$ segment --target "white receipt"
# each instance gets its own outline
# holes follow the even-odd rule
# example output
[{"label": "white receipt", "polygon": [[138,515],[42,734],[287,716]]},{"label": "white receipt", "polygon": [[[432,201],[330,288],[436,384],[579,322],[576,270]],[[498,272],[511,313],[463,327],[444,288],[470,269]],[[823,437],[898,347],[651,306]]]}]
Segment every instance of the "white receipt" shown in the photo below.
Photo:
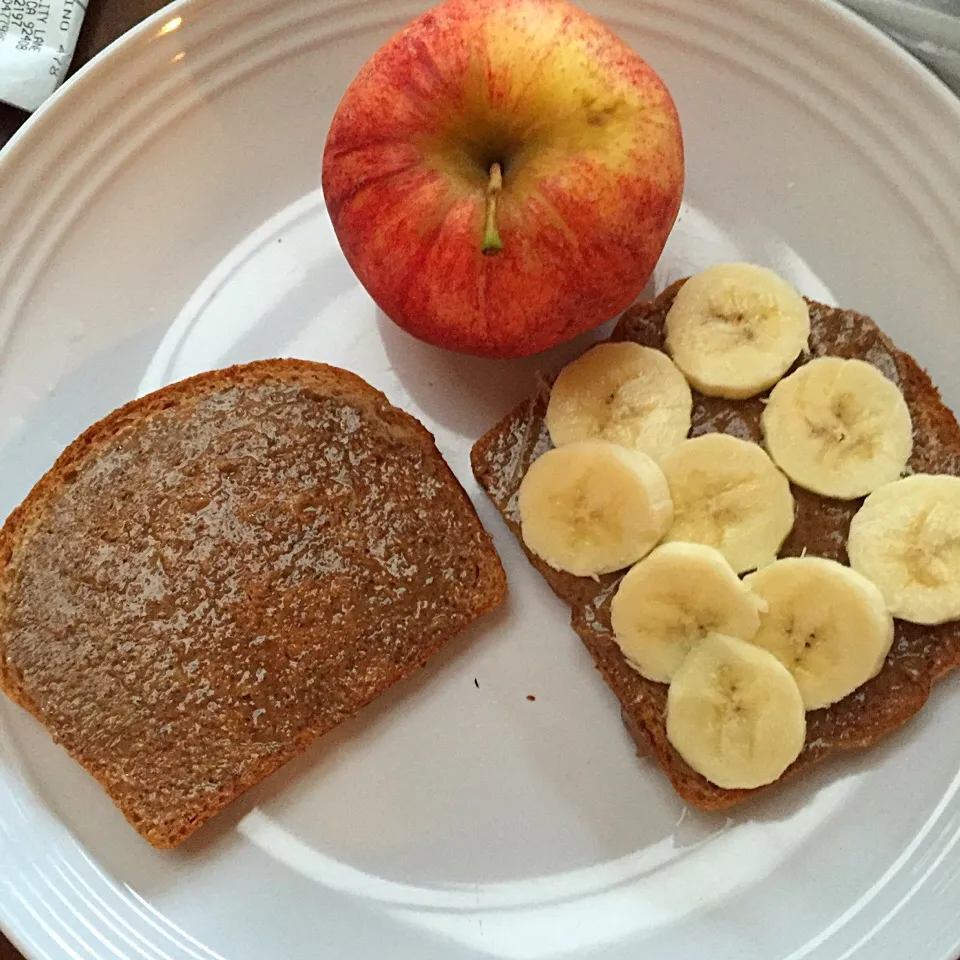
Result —
[{"label": "white receipt", "polygon": [[0,0],[0,100],[29,111],[35,110],[56,88],[64,79],[73,54],[86,7],[86,0]]}]

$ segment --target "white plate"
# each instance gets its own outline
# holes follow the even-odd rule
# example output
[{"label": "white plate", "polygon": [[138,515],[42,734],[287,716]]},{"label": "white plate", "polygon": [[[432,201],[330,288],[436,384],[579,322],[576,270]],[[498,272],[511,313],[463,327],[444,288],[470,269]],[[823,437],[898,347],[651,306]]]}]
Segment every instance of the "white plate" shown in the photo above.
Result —
[{"label": "white plate", "polygon": [[[650,760],[637,760],[611,697],[567,623],[567,612],[532,571],[469,476],[467,447],[558,356],[500,365],[443,354],[407,338],[376,312],[338,253],[318,190],[321,148],[332,111],[350,76],[377,44],[424,5],[406,0],[190,0],[147,22],[66,87],[10,145],[0,164],[0,512],[7,513],[79,430],[130,397],[199,370],[276,354],[321,359],[353,368],[429,424],[496,537],[510,576],[511,599],[415,681],[388,696],[245,797],[177,853],[156,853],[139,840],[93,783],[20,710],[0,703],[0,922],[32,957],[266,958],[632,958],[952,960],[960,948],[960,739],[956,735],[958,681],[943,682],[920,717],[877,750],[843,759],[727,818],[687,811]],[[741,257],[771,263],[809,294],[865,310],[930,369],[949,403],[960,408],[960,106],[921,68],[850,15],[813,0],[597,0],[591,3],[664,74],[678,101],[690,156],[687,202],[654,285],[720,258]]]}]

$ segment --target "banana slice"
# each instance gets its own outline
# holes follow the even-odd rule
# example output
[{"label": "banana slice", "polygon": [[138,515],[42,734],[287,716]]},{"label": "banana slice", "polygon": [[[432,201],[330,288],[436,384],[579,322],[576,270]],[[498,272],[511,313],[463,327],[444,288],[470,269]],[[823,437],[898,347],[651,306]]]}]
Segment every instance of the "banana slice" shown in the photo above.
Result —
[{"label": "banana slice", "polygon": [[662,537],[671,523],[673,510],[667,483],[659,467],[647,456],[604,440],[585,440],[548,451],[531,465],[519,487],[518,500],[522,537],[527,547],[553,568],[580,576],[590,576],[626,568],[648,553]]},{"label": "banana slice", "polygon": [[666,536],[667,541],[685,541],[705,544],[719,550],[738,574],[772,561],[792,528],[794,520],[794,503],[788,482],[759,445],[721,434],[707,434],[684,442],[664,458],[661,464],[669,485],[674,505],[674,522]]},{"label": "banana slice", "polygon": [[761,416],[766,444],[774,461],[796,484],[823,496],[854,500],[901,476],[911,452],[913,432],[909,409],[899,389],[876,369],[865,361],[826,357],[811,361],[775,386]]},{"label": "banana slice", "polygon": [[960,618],[960,478],[946,475],[917,475],[882,486],[869,496],[851,522],[847,547],[851,566],[877,585],[894,617],[920,624],[937,624]]},{"label": "banana slice", "polygon": [[823,708],[847,696],[879,672],[892,645],[894,634],[893,619],[879,589],[864,576],[845,566],[825,558],[805,557],[779,560],[746,578],[745,584],[767,604],[767,610],[761,617],[759,630],[751,641],[772,653],[789,669],[797,683],[807,711]]},{"label": "banana slice", "polygon": [[693,386],[703,394],[734,399],[747,398],[763,392],[783,376],[804,349],[810,333],[809,311],[806,302],[789,284],[769,269],[746,263],[717,264],[688,279],[679,291],[665,321],[667,351]]},{"label": "banana slice", "polygon": [[699,544],[676,542],[662,545],[632,567],[620,584],[611,604],[611,619],[616,641],[630,664],[647,679],[668,683],[689,652],[710,634],[719,633],[749,640],[757,631],[760,621],[758,600],[744,585],[721,554],[713,548]]},{"label": "banana slice", "polygon": [[600,343],[562,370],[553,385],[546,414],[546,423],[555,447],[590,438],[605,439],[642,452],[657,460],[685,439],[691,427],[692,395],[685,377],[665,353],[630,342]]},{"label": "banana slice", "polygon": [[801,753],[806,733],[804,705],[795,680],[778,659],[766,650],[739,639],[717,635],[707,638],[688,656],[675,675],[667,695],[666,730],[669,741],[688,764],[708,780],[724,789],[750,789],[774,782]]}]

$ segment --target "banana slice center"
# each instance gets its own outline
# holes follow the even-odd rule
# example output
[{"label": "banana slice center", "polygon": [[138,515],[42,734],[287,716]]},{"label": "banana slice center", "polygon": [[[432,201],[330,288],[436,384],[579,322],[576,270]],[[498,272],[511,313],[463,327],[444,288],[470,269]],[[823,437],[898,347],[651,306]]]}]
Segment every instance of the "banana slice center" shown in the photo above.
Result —
[{"label": "banana slice center", "polygon": [[777,312],[774,304],[757,297],[743,297],[734,289],[727,289],[722,297],[711,298],[704,316],[705,324],[711,332],[715,348],[726,349],[755,344],[760,339],[764,327],[775,317]]},{"label": "banana slice center", "polygon": [[703,530],[704,540],[709,546],[718,547],[722,546],[728,533],[742,519],[742,508],[745,496],[755,485],[750,478],[739,477],[730,479],[718,484],[716,478],[703,474],[690,478],[693,489],[703,490],[703,495],[689,505],[689,514],[698,531]]},{"label": "banana slice center", "polygon": [[870,460],[877,456],[882,433],[882,419],[880,415],[863,409],[862,402],[853,393],[843,392],[831,398],[828,409],[819,415],[808,413],[803,416],[811,436],[819,442],[820,456],[825,463],[837,464],[848,459]]},{"label": "banana slice center", "polygon": [[792,666],[796,667],[802,663],[808,653],[818,645],[819,640],[817,627],[798,623],[797,619],[788,613],[784,615],[777,627],[788,640],[788,649],[792,649]]},{"label": "banana slice center", "polygon": [[817,633],[815,631],[804,634],[802,633],[793,635],[796,652],[794,658],[794,663],[798,665],[802,662],[806,655],[818,644],[819,640]]},{"label": "banana slice center", "polygon": [[652,396],[650,392],[639,379],[628,380],[609,393],[603,410],[604,414],[601,429],[606,430],[623,422],[633,420],[643,420],[658,408],[660,402],[656,396]]},{"label": "banana slice center", "polygon": [[677,642],[687,650],[691,650],[698,645],[709,635],[716,632],[721,622],[720,618],[716,615],[706,614],[702,611],[691,611],[687,609],[673,609],[670,614],[676,618],[675,627]]},{"label": "banana slice center", "polygon": [[756,749],[756,738],[755,707],[736,670],[727,665],[722,665],[717,672],[716,681],[713,719],[720,736],[720,749],[724,755],[733,755],[743,759],[752,759]]},{"label": "banana slice center", "polygon": [[622,536],[622,525],[615,511],[609,510],[606,502],[600,502],[596,496],[580,488],[569,501],[559,496],[552,499],[557,516],[561,516],[565,511],[569,511],[570,527],[576,545],[591,549],[611,536]]},{"label": "banana slice center", "polygon": [[796,618],[790,618],[782,627],[784,636],[788,638],[787,649],[792,651],[791,663],[787,664],[796,676],[805,674],[814,678],[839,662],[837,645],[831,642],[831,631],[828,625],[806,622]]},{"label": "banana slice center", "polygon": [[715,310],[708,317],[708,321],[715,329],[719,325],[722,334],[726,334],[729,345],[740,345],[744,343],[754,343],[758,337],[757,331],[752,320],[748,320],[742,312],[732,313],[722,313]]}]

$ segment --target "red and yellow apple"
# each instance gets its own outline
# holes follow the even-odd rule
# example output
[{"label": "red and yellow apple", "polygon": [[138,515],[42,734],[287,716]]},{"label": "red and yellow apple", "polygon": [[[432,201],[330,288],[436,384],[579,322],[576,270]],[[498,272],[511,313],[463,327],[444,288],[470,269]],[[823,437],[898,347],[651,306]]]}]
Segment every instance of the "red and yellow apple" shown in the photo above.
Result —
[{"label": "red and yellow apple", "polygon": [[323,159],[323,191],[342,250],[358,278],[386,315],[414,336],[452,350],[489,357],[522,357],[548,348],[613,318],[636,298],[653,270],[680,207],[684,173],[682,138],[675,106],[664,84],[652,68],[597,19],[563,0],[448,0],[410,23],[375,53],[348,87],[330,128]]}]

